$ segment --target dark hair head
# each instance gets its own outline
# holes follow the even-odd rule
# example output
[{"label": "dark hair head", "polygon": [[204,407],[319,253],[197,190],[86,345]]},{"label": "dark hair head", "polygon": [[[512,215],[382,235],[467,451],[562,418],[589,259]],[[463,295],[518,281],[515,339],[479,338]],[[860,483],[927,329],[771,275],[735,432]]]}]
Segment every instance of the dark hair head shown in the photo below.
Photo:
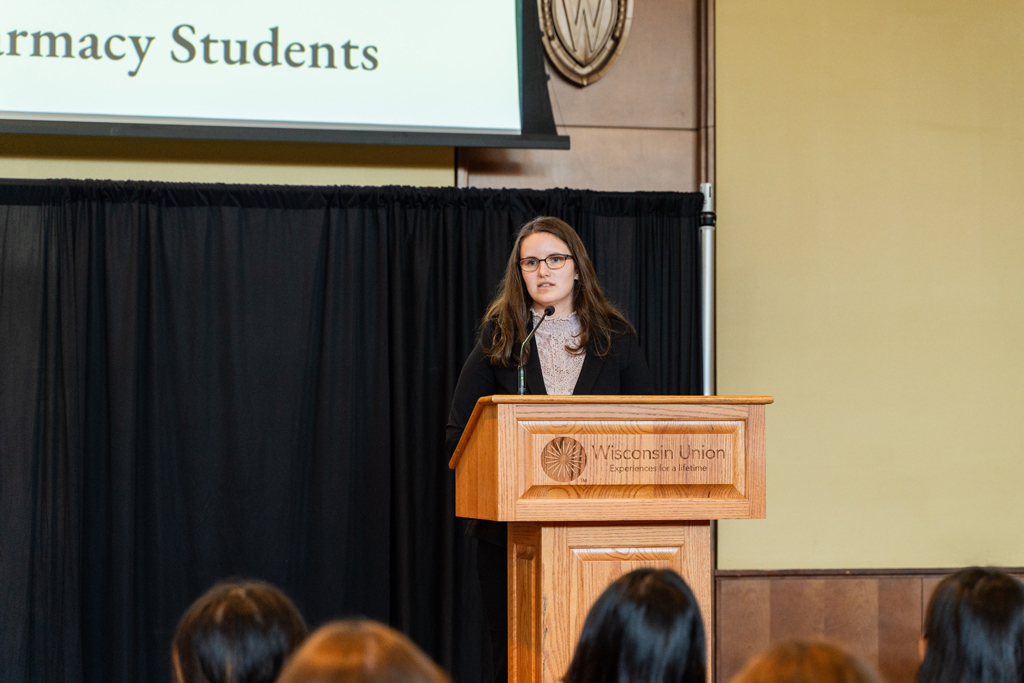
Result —
[{"label": "dark hair head", "polygon": [[1021,683],[1024,679],[1024,586],[1011,576],[992,569],[974,567],[961,570],[943,579],[937,587],[928,605],[923,634],[927,642],[924,658],[918,673],[918,683]]},{"label": "dark hair head", "polygon": [[704,683],[706,675],[706,656],[704,627],[695,597],[683,579],[674,571],[645,568],[630,572],[611,584],[594,604],[585,621],[581,636],[568,671],[563,679],[564,683]]},{"label": "dark hair head", "polygon": [[316,630],[299,649],[281,673],[278,683],[450,683],[446,673],[404,635],[378,622],[362,619],[351,619],[329,623]]},{"label": "dark hair head", "polygon": [[606,299],[599,285],[593,264],[580,238],[573,228],[558,218],[541,216],[529,221],[517,233],[498,292],[485,314],[484,322],[494,322],[491,339],[481,338],[482,347],[489,357],[491,364],[506,367],[512,361],[518,362],[518,344],[527,336],[532,302],[519,263],[522,241],[533,233],[549,233],[564,242],[569,249],[578,277],[573,288],[573,308],[581,328],[578,345],[570,350],[577,351],[586,347],[589,340],[596,340],[596,354],[600,357],[606,356],[611,346],[612,334],[635,331],[620,311]]},{"label": "dark hair head", "polygon": [[218,583],[192,604],[182,617],[172,643],[172,658],[177,683],[273,683],[287,658],[299,645],[307,634],[306,625],[293,603],[280,591],[270,584],[256,581],[232,581]]},{"label": "dark hair head", "polygon": [[882,683],[882,679],[874,670],[862,661],[834,645],[823,641],[788,640],[778,643],[754,658],[736,675],[731,679],[730,683]]}]

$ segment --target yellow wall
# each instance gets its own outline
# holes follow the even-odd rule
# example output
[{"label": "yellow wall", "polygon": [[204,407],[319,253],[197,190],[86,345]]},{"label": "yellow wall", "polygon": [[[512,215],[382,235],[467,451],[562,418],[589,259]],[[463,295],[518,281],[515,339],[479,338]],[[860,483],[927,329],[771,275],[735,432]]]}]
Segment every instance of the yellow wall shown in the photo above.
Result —
[{"label": "yellow wall", "polygon": [[377,185],[454,186],[454,150],[449,147],[418,147],[222,141],[204,141],[56,136],[0,135],[0,178],[55,178],[141,180],[175,182],[316,185]]},{"label": "yellow wall", "polygon": [[768,412],[768,520],[721,524],[720,568],[940,567],[976,563],[1024,566],[1024,159],[1024,4],[1016,0],[966,2],[947,0],[719,0],[717,6],[719,393],[775,395]]}]

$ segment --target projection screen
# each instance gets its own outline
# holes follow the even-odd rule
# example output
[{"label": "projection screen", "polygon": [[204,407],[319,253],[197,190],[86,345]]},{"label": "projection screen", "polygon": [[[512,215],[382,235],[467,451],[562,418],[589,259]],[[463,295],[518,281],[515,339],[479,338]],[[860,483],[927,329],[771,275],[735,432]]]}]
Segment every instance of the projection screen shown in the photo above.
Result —
[{"label": "projection screen", "polygon": [[515,0],[289,0],[28,0],[7,6],[0,17],[0,129],[9,132],[64,132],[94,134],[136,134],[147,131],[159,136],[373,141],[373,133],[399,135],[398,142],[425,136],[480,136],[481,141],[522,136],[520,8]]}]

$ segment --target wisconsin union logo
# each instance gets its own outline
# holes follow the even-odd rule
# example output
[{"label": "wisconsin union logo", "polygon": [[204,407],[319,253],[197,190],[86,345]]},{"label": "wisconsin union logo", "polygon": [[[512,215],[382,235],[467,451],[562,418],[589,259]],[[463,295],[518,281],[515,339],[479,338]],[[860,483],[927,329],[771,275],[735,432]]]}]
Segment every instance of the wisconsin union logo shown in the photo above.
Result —
[{"label": "wisconsin union logo", "polygon": [[608,71],[622,50],[631,22],[634,0],[538,0],[543,42],[547,53],[553,64],[565,77],[581,86],[585,86],[598,80]]},{"label": "wisconsin union logo", "polygon": [[568,437],[558,437],[550,441],[543,450],[541,456],[542,467],[547,476],[559,482],[570,482],[574,480],[582,473],[586,466],[587,460],[586,452],[580,442]]}]

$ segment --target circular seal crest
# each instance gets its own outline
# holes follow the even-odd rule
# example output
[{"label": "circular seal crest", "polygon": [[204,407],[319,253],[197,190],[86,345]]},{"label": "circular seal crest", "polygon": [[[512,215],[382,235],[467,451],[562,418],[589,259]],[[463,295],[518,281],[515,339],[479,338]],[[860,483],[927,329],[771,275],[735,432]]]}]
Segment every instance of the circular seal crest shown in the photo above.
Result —
[{"label": "circular seal crest", "polygon": [[564,77],[582,87],[595,82],[607,73],[623,49],[632,20],[634,0],[537,0],[543,45],[552,63]]},{"label": "circular seal crest", "polygon": [[568,437],[558,437],[550,441],[543,450],[541,456],[542,467],[547,476],[559,482],[571,482],[581,475],[586,466],[587,459],[585,450],[580,442]]}]

